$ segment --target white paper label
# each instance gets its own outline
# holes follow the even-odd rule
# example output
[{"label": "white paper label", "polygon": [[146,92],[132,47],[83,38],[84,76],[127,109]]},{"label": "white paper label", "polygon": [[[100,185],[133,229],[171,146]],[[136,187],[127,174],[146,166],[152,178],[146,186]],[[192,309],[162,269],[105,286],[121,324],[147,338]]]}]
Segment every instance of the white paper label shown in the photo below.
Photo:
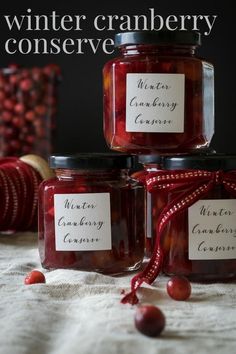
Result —
[{"label": "white paper label", "polygon": [[176,133],[180,133],[184,132],[184,122],[185,80],[185,74],[161,74],[129,73],[126,78],[126,132],[145,132]]},{"label": "white paper label", "polygon": [[111,229],[110,206],[110,193],[86,193],[84,194],[55,194],[54,197],[55,225],[55,231],[56,251],[83,251],[106,250],[111,250]]},{"label": "white paper label", "polygon": [[210,259],[236,259],[236,199],[228,199],[226,200],[200,200],[188,209],[189,233],[189,259],[193,260]]}]

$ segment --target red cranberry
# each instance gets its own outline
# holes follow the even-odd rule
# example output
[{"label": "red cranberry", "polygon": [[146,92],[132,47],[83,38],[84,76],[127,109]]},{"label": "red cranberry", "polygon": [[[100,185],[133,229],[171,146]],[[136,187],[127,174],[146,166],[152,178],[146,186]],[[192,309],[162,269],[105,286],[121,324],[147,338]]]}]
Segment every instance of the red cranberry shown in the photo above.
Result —
[{"label": "red cranberry", "polygon": [[24,136],[29,134],[30,130],[30,128],[26,125],[24,125],[21,130],[21,132]]},{"label": "red cranberry", "polygon": [[31,90],[32,86],[33,88],[33,83],[31,79],[25,79],[20,82],[20,87],[22,91],[27,91]]},{"label": "red cranberry", "polygon": [[14,86],[14,85],[18,84],[19,80],[19,75],[14,74],[16,75],[11,75],[9,78],[9,80],[10,84]]},{"label": "red cranberry", "polygon": [[51,216],[50,217],[54,218],[54,207],[51,207],[48,211],[47,213]]},{"label": "red cranberry", "polygon": [[35,81],[39,81],[43,79],[43,76],[42,69],[41,69],[37,67],[33,67],[31,71],[33,80]]},{"label": "red cranberry", "polygon": [[41,96],[39,90],[32,90],[30,93],[30,99],[34,104],[34,106],[36,102],[41,101]]},{"label": "red cranberry", "polygon": [[18,128],[22,128],[24,125],[24,119],[20,117],[14,117],[12,120],[13,125]]},{"label": "red cranberry", "polygon": [[10,148],[13,150],[17,151],[21,149],[21,143],[17,140],[11,140],[9,144],[10,144]]},{"label": "red cranberry", "polygon": [[10,127],[4,127],[2,131],[2,135],[8,139],[14,138],[17,134],[16,130],[14,128]]},{"label": "red cranberry", "polygon": [[6,99],[4,102],[4,107],[9,110],[13,110],[15,106],[15,101],[10,99]]},{"label": "red cranberry", "polygon": [[24,153],[25,155],[28,154],[32,153],[32,148],[30,146],[26,145],[25,144],[22,148],[23,155]]},{"label": "red cranberry", "polygon": [[12,86],[11,85],[7,83],[7,84],[4,85],[4,89],[5,93],[10,94],[12,93]]},{"label": "red cranberry", "polygon": [[28,81],[30,74],[29,69],[22,69],[21,68],[20,73],[22,79],[27,79]]},{"label": "red cranberry", "polygon": [[28,135],[25,139],[28,144],[31,145],[35,142],[35,137],[32,135]]},{"label": "red cranberry", "polygon": [[45,101],[47,105],[51,106],[55,106],[57,102],[57,101],[56,97],[51,96],[47,96],[46,98],[45,96]]},{"label": "red cranberry", "polygon": [[0,87],[1,89],[5,89],[6,82],[4,77],[0,75]]},{"label": "red cranberry", "polygon": [[17,103],[15,106],[15,108],[14,108],[16,113],[21,114],[23,114],[25,110],[25,106],[21,103]]},{"label": "red cranberry", "polygon": [[25,285],[27,285],[39,283],[45,283],[46,281],[45,277],[43,273],[37,270],[35,270],[31,271],[31,272],[26,275],[28,276],[26,276],[24,281]]},{"label": "red cranberry", "polygon": [[35,115],[34,111],[29,111],[25,113],[25,119],[30,122],[31,122],[35,119]]},{"label": "red cranberry", "polygon": [[42,116],[45,115],[46,111],[46,107],[43,105],[39,105],[35,107],[35,111],[37,114]]},{"label": "red cranberry", "polygon": [[3,102],[5,100],[6,96],[5,92],[2,90],[0,90],[0,102]]},{"label": "red cranberry", "polygon": [[172,276],[167,283],[167,292],[169,296],[175,300],[179,301],[183,301],[188,299],[190,297],[191,293],[191,285],[189,281],[186,277],[182,276]]},{"label": "red cranberry", "polygon": [[2,121],[3,121],[7,123],[11,122],[12,118],[12,113],[11,113],[8,111],[4,111],[1,113],[1,117]]},{"label": "red cranberry", "polygon": [[135,315],[135,325],[138,330],[142,333],[146,335],[151,337],[155,337],[159,335],[163,330],[165,326],[165,317],[163,313],[159,308],[152,305],[142,305],[138,307],[137,307]]},{"label": "red cranberry", "polygon": [[40,126],[37,126],[36,124],[35,131],[38,138],[44,138],[46,136],[46,132],[44,128]]},{"label": "red cranberry", "polygon": [[14,63],[10,63],[8,66],[9,69],[13,69],[14,70],[19,69],[20,65],[19,67],[19,64]]}]

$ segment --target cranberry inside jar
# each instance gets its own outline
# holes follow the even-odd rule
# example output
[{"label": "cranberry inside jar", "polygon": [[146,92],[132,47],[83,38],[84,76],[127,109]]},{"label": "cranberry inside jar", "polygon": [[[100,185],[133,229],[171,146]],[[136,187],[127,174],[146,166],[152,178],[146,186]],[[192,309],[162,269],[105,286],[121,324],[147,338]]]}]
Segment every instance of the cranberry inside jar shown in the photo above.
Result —
[{"label": "cranberry inside jar", "polygon": [[60,73],[59,66],[50,64],[44,67],[20,68],[16,66],[0,69],[0,156],[21,156],[25,154],[34,153],[47,159],[54,149],[54,141],[56,124],[55,119],[57,108],[57,86]]},{"label": "cranberry inside jar", "polygon": [[127,152],[147,154],[155,152],[164,153],[179,153],[202,148],[208,146],[214,133],[214,70],[212,64],[196,56],[195,52],[200,43],[200,34],[196,32],[170,31],[146,32],[129,32],[117,34],[115,38],[115,44],[121,52],[120,56],[106,63],[103,70],[104,84],[104,133],[107,143],[111,149]]},{"label": "cranberry inside jar", "polygon": [[135,158],[129,155],[111,154],[78,154],[74,155],[54,155],[50,157],[50,165],[56,172],[56,178],[42,182],[39,193],[39,251],[43,267],[51,269],[60,268],[68,268],[91,271],[96,271],[108,274],[117,274],[138,269],[142,263],[144,252],[145,219],[144,210],[144,188],[140,183],[128,176],[129,170],[135,166]]},{"label": "cranberry inside jar", "polygon": [[[213,184],[212,180],[207,182],[212,186],[205,195],[188,208],[175,215],[168,223],[160,239],[164,257],[163,260],[163,272],[169,276],[176,275],[184,276],[193,281],[224,281],[232,279],[236,279],[236,243],[235,239],[236,231],[236,221],[235,217],[236,209],[236,155],[215,154],[203,155],[195,155],[172,157],[165,157],[163,164],[163,171],[170,171],[170,174],[174,174],[183,173],[188,171],[217,172],[216,176],[217,180]],[[180,183],[176,177],[176,190],[173,185],[166,193],[167,201],[169,205],[196,186],[196,189],[204,184],[199,180],[194,182],[190,181]]]}]

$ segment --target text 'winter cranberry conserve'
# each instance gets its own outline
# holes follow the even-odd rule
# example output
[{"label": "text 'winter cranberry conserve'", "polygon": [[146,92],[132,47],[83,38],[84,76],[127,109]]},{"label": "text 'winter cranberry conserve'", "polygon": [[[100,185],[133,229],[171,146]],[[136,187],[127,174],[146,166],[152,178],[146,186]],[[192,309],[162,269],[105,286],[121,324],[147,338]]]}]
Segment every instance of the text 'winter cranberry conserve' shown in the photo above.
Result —
[{"label": "text 'winter cranberry conserve'", "polygon": [[56,177],[47,181],[41,185],[39,199],[39,247],[42,264],[45,268],[70,268],[82,270],[98,271],[104,273],[115,274],[140,268],[144,253],[145,215],[144,217],[144,189],[142,185],[128,176],[129,169],[135,167],[135,158],[129,155],[111,154],[78,154],[76,155],[55,155],[50,158],[50,166],[56,170]]},{"label": "text 'winter cranberry conserve'", "polygon": [[126,152],[141,153],[160,152],[164,153],[175,152],[184,152],[194,149],[208,146],[214,132],[214,70],[212,64],[195,56],[195,50],[200,44],[200,34],[196,32],[180,31],[165,31],[151,32],[146,31],[142,32],[129,32],[117,34],[114,42],[121,52],[120,56],[106,63],[104,70],[104,132],[107,143],[113,149]]}]

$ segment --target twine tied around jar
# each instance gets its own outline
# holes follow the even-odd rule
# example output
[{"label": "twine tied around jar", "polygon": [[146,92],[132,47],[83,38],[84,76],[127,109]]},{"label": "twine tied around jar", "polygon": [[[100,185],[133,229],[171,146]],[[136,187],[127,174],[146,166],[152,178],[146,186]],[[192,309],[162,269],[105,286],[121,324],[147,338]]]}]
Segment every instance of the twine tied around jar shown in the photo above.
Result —
[{"label": "twine tied around jar", "polygon": [[178,214],[184,210],[186,210],[196,202],[208,194],[215,186],[222,185],[225,190],[236,196],[236,170],[228,172],[221,171],[191,170],[173,170],[171,171],[164,171],[152,172],[145,176],[141,176],[140,181],[146,185],[147,191],[151,193],[158,190],[175,191],[180,191],[180,194],[174,198],[171,202],[167,204],[160,214],[157,221],[156,230],[157,235],[154,250],[152,256],[145,269],[132,278],[131,283],[131,291],[124,296],[121,300],[121,304],[129,303],[133,305],[138,303],[137,291],[142,284],[143,283],[152,284],[162,269],[163,255],[163,251],[160,243],[163,231],[169,221]]}]

